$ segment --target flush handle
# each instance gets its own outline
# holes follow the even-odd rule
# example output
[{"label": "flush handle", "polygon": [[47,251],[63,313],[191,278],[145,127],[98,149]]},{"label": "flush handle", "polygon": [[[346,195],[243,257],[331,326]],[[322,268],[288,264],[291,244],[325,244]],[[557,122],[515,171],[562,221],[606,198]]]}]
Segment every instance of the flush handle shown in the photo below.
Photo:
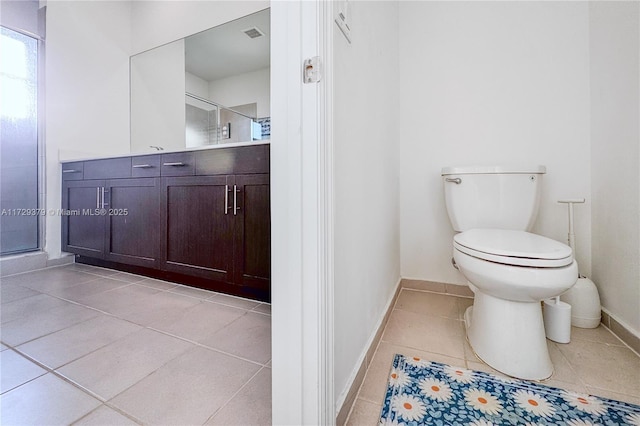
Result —
[{"label": "flush handle", "polygon": [[461,178],[445,178],[446,183],[447,182],[451,182],[457,184],[461,184],[462,182]]}]

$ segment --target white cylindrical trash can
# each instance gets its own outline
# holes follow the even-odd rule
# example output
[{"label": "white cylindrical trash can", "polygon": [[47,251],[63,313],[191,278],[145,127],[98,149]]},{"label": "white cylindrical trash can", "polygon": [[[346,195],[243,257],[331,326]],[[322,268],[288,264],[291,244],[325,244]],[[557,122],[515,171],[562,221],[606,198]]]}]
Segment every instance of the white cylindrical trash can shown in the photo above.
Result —
[{"label": "white cylindrical trash can", "polygon": [[571,305],[572,309],[572,316],[571,321],[573,326],[581,328],[594,328],[598,327],[601,321],[601,306],[598,291],[594,283],[589,279],[581,276],[577,281],[575,285],[561,296],[561,300]]},{"label": "white cylindrical trash can", "polygon": [[571,306],[567,303],[560,301],[558,297],[554,299],[544,300],[543,317],[546,337],[551,340],[560,343],[570,343],[571,325]]}]

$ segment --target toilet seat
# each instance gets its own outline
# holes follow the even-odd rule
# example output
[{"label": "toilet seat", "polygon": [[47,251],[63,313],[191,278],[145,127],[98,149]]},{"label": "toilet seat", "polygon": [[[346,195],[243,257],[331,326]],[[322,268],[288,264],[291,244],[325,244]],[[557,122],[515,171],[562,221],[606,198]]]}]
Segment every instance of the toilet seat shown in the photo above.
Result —
[{"label": "toilet seat", "polygon": [[567,266],[573,262],[573,254],[570,247],[552,239],[523,231],[496,229],[471,229],[454,236],[454,248],[465,254],[481,259],[506,265],[545,268],[550,268]]}]

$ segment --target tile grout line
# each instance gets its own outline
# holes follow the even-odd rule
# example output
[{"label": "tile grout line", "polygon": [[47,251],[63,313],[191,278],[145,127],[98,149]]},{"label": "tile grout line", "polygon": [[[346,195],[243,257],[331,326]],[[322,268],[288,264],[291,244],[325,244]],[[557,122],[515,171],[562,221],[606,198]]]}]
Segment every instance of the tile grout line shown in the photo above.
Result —
[{"label": "tile grout line", "polygon": [[203,424],[204,425],[211,420],[229,404],[247,385],[263,370],[269,367],[263,366],[259,368],[257,372],[248,379],[228,400],[211,414]]}]

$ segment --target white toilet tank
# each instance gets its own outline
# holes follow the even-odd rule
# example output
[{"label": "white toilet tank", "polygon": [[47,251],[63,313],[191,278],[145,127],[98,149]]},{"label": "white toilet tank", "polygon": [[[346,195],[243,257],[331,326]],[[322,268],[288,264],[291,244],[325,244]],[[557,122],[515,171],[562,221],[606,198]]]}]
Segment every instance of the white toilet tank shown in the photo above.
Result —
[{"label": "white toilet tank", "polygon": [[481,167],[443,167],[442,174],[447,211],[452,225],[455,230],[460,232],[476,228],[490,228],[520,230],[526,231],[530,230],[534,223],[537,215],[541,191],[542,176],[546,171],[546,166],[523,167],[483,166]]}]

